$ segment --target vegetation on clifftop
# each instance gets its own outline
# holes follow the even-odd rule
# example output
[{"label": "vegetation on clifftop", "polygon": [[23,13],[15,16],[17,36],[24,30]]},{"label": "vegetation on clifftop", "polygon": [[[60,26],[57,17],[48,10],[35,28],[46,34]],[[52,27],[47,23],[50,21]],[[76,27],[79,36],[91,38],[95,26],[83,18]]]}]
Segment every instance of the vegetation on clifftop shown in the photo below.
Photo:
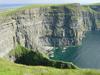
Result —
[{"label": "vegetation on clifftop", "polygon": [[[1,68],[0,69],[0,75],[100,75],[100,70],[95,70],[91,69],[93,70],[87,69],[78,69],[80,68],[72,69],[59,69],[61,68],[57,69],[59,68],[54,68],[51,66],[46,66],[48,67],[39,65],[35,66],[37,65],[33,66],[31,66],[27,65],[29,66],[14,63],[3,59],[0,59],[0,67],[3,67]],[[24,54],[23,53],[25,54],[29,51],[31,50],[27,50],[29,49],[23,47],[19,45],[18,45],[15,50],[16,51],[11,51],[10,55],[17,56],[15,57],[20,57]],[[42,60],[45,58],[46,58],[46,61],[47,59],[49,63],[51,61],[46,57],[41,56],[39,53],[39,57],[40,55]],[[35,55],[36,60],[38,56],[37,57],[37,52]],[[30,61],[31,60],[26,58],[29,63]],[[34,60],[33,56],[34,56],[34,54],[31,58],[33,58],[33,60]],[[45,61],[44,59],[43,63]]]},{"label": "vegetation on clifftop", "polygon": [[28,66],[16,64],[6,60],[0,58],[0,75],[100,75],[100,70],[96,70],[82,69],[59,69],[50,67],[36,66]]},{"label": "vegetation on clifftop", "polygon": [[52,8],[56,7],[60,9],[60,7],[62,11],[62,7],[70,9],[72,11],[76,11],[76,12],[80,10],[80,8],[85,11],[88,11],[92,13],[94,12],[95,13],[100,13],[98,12],[97,12],[89,7],[92,6],[98,5],[96,6],[100,5],[98,2],[98,4],[86,5],[81,5],[77,3],[72,3],[74,4],[37,4],[29,5],[18,8],[14,9],[10,9],[3,12],[0,12],[0,17],[5,16],[10,16],[22,10],[25,10],[35,8],[48,8],[50,10],[56,10]]},{"label": "vegetation on clifftop", "polygon": [[80,4],[76,3],[72,3],[74,4],[37,4],[29,5],[15,9],[10,9],[6,11],[0,13],[0,16],[9,16],[14,14],[19,11],[24,10],[35,8],[48,8],[50,10],[56,10],[53,8],[58,7],[56,8],[61,8],[62,11],[62,7],[65,8],[67,8],[73,11],[75,11],[79,9],[76,7],[80,7]]}]

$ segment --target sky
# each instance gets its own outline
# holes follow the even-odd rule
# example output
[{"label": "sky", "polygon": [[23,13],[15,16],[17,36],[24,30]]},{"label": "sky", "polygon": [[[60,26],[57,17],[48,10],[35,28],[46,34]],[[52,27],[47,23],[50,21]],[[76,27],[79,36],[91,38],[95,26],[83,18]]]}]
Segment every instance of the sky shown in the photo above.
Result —
[{"label": "sky", "polygon": [[96,3],[100,3],[100,0],[0,0],[0,4],[49,4],[54,3],[52,4],[57,3],[79,3],[83,4]]}]

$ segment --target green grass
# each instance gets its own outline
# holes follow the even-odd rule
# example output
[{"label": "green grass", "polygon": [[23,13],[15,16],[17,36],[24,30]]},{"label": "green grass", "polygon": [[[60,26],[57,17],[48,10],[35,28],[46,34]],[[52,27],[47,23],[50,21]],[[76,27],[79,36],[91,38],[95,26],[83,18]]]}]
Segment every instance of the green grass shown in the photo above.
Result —
[{"label": "green grass", "polygon": [[100,3],[93,3],[89,5],[92,6],[96,6],[94,5],[99,6],[100,6]]},{"label": "green grass", "polygon": [[[0,17],[3,17],[3,16],[10,16],[17,13],[16,12],[22,11],[22,10],[32,9],[32,8],[48,8],[48,10],[63,10],[63,7],[70,9],[71,11],[75,11],[76,12],[78,11],[78,8],[77,8],[77,3],[72,3],[72,4],[32,4],[32,5],[23,6],[24,7],[16,8],[16,9],[10,9],[3,12],[0,12]],[[90,6],[95,6],[95,5],[98,5],[99,7],[100,3],[97,3],[97,4],[83,5],[83,6],[81,6],[81,9],[84,9],[85,11],[90,11],[95,13],[100,13],[95,11],[96,11],[91,9]],[[52,7],[57,7],[58,9],[56,9]],[[49,7],[49,8],[48,7]]]},{"label": "green grass", "polygon": [[[16,13],[17,12],[22,10],[32,9],[32,8],[48,8],[48,10],[56,10],[55,7],[61,10],[63,10],[62,7],[65,7],[65,8],[71,9],[72,11],[76,11],[77,8],[76,7],[77,7],[75,3],[72,4],[33,4],[33,5],[28,5],[23,7],[17,8],[16,9],[9,9],[9,10],[0,13],[1,18],[2,16],[10,16]],[[49,7],[49,8],[48,7]]]},{"label": "green grass", "polygon": [[[22,10],[32,9],[32,8],[48,8],[48,10],[63,10],[63,7],[70,9],[70,11],[74,11],[77,12],[78,8],[77,8],[77,4],[76,3],[73,3],[73,4],[33,4],[33,5],[22,6],[24,7],[16,8],[16,9],[9,9],[9,10],[0,13],[0,17],[3,17],[3,16],[10,16],[16,14],[16,12],[22,11]],[[98,4],[84,5],[84,6],[81,6],[82,9],[84,9],[85,11],[91,11],[91,12],[94,12],[97,13],[97,12],[91,9],[90,6],[93,6],[93,5],[95,6],[95,5],[100,5],[99,3]],[[49,7],[49,8],[48,8]]]},{"label": "green grass", "polygon": [[[87,69],[82,69],[78,68],[74,69],[69,69],[63,68],[65,69],[56,68],[48,66],[38,66],[40,65],[34,66],[28,66],[14,63],[7,60],[3,59],[0,58],[0,75],[100,75],[100,70],[95,70],[91,69],[93,70]],[[28,49],[23,47],[19,45],[18,45],[15,50],[16,51],[13,51],[10,53],[18,57],[22,56],[21,55],[21,54],[26,53],[28,53],[26,52],[31,50],[26,50]],[[29,58],[27,61],[30,62]],[[42,58],[44,57],[42,56],[41,56]],[[45,58],[47,58],[46,56]]]},{"label": "green grass", "polygon": [[82,69],[59,69],[50,67],[38,66],[28,66],[17,64],[11,62],[0,58],[0,75],[100,75],[100,70],[96,70]]}]

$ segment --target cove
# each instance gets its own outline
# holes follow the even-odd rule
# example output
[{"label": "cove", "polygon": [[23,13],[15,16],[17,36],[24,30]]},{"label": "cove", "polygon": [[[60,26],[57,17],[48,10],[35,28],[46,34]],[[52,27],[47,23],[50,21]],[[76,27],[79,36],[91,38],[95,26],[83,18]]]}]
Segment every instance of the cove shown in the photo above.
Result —
[{"label": "cove", "polygon": [[89,31],[91,32],[87,32],[86,36],[83,40],[82,45],[79,47],[71,47],[67,48],[63,53],[62,50],[58,48],[59,49],[54,49],[54,57],[51,57],[51,59],[60,60],[70,62],[72,62],[76,65],[81,68],[89,68],[100,69],[100,31]]}]

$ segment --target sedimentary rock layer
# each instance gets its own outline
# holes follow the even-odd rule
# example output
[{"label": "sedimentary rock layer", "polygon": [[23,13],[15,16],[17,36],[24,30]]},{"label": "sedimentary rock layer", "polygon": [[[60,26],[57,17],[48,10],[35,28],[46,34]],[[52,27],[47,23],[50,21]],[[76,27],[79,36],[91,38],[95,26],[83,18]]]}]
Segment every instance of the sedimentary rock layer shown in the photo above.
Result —
[{"label": "sedimentary rock layer", "polygon": [[59,5],[55,6],[39,7],[32,8],[20,10],[21,11],[17,11],[7,16],[0,16],[0,56],[2,56],[9,52],[9,51],[17,46],[17,44],[21,44],[22,46],[36,50],[40,50],[46,52],[54,47],[62,47],[71,46],[80,45],[82,41],[82,37],[83,38],[86,31],[91,30],[95,30],[100,28],[100,12],[99,5],[87,6],[82,6],[79,4],[70,4],[68,5]]}]

